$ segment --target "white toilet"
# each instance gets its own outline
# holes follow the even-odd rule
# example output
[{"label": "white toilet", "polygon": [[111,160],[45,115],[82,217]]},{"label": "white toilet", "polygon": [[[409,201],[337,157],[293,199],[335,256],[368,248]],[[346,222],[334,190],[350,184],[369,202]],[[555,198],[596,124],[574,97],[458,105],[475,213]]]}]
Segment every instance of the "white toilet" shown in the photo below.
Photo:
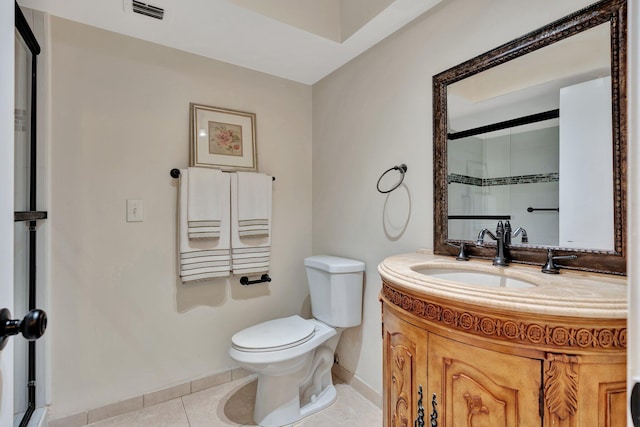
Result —
[{"label": "white toilet", "polygon": [[364,262],[338,257],[321,255],[305,258],[313,319],[307,320],[296,315],[268,321],[240,331],[232,337],[232,346],[228,354],[242,367],[258,374],[258,381],[254,415],[254,421],[261,426],[272,427],[287,425],[327,407],[336,400],[336,390],[332,383],[331,370],[334,360],[334,354],[342,329],[359,325],[362,317],[362,295]]}]

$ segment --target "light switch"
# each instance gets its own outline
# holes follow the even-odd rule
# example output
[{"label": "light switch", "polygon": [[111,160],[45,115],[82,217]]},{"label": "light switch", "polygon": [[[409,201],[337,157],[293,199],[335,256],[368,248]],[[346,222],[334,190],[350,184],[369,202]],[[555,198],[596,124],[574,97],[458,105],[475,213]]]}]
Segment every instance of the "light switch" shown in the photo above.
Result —
[{"label": "light switch", "polygon": [[143,222],[143,200],[133,200],[129,199],[131,200],[127,200],[127,222]]}]

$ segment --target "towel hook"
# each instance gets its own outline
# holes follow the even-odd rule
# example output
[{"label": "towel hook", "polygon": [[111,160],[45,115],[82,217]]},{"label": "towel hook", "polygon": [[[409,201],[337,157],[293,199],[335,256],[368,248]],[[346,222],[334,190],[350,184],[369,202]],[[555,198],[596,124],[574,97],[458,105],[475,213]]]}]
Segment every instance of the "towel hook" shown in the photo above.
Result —
[{"label": "towel hook", "polygon": [[[388,169],[382,174],[378,180],[377,185],[377,189],[380,193],[384,194],[389,193],[399,187],[402,183],[404,179],[407,168],[406,164],[400,164],[400,165],[392,167]],[[380,189],[380,183],[382,179],[386,174],[393,170],[397,170],[401,173],[401,177],[399,181],[393,187],[388,190],[384,190],[384,191]]]}]

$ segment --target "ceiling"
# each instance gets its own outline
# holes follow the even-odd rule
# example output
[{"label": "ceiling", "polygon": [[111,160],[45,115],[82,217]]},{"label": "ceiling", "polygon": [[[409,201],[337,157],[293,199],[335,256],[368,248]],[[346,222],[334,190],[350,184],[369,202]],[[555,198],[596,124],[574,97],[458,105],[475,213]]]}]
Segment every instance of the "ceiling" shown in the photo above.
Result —
[{"label": "ceiling", "polygon": [[315,83],[424,13],[443,0],[140,0],[164,9],[164,18],[160,20],[132,12],[131,0],[19,0],[21,6],[43,11],[55,16],[189,52],[305,84]]}]

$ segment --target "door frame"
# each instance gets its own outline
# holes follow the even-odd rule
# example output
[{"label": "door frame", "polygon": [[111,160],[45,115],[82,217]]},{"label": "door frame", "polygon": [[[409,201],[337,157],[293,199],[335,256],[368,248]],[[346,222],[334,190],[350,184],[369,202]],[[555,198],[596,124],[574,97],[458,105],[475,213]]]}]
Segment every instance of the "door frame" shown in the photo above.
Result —
[{"label": "door frame", "polygon": [[[0,55],[3,59],[0,63],[0,117],[0,237],[0,301],[0,305],[13,311],[13,283],[14,219],[14,142],[14,55],[15,41],[14,2],[0,1]],[[13,345],[9,339],[9,343],[0,354],[0,425],[13,425]]]},{"label": "door frame", "polygon": [[[627,396],[631,396],[631,391],[635,383],[640,383],[640,323],[640,123],[632,118],[640,117],[640,0],[630,0],[628,10],[628,73],[628,125],[629,136],[628,145],[628,234],[627,242],[628,246],[628,300],[629,308],[627,328],[628,332],[627,364],[628,368],[627,386],[628,390]],[[627,425],[634,426],[629,410]]]}]

